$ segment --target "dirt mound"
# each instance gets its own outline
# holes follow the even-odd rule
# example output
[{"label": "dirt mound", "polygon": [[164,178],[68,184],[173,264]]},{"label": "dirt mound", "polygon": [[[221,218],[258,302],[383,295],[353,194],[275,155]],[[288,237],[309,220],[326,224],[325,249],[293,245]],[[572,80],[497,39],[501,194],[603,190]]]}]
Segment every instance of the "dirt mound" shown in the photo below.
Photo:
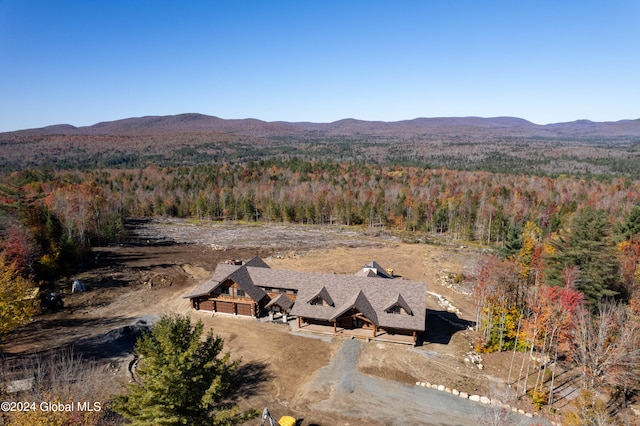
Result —
[{"label": "dirt mound", "polygon": [[205,280],[211,277],[211,272],[206,269],[202,267],[196,266],[189,264],[182,264],[181,267],[185,273],[189,275],[192,279],[197,280]]},{"label": "dirt mound", "polygon": [[135,345],[139,337],[144,333],[149,331],[151,327],[159,318],[153,315],[146,315],[138,318],[129,324],[111,330],[101,335],[81,340],[75,346],[82,352],[89,357],[112,358],[116,358],[132,354]]}]

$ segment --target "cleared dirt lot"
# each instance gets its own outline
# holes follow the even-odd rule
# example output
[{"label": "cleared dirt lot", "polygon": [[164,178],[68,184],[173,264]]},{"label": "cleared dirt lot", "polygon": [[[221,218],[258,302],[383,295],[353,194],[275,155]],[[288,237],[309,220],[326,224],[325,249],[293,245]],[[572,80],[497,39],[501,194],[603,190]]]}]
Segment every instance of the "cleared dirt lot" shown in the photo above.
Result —
[{"label": "cleared dirt lot", "polygon": [[[362,388],[414,385],[417,380],[439,383],[467,392],[489,395],[500,391],[505,373],[502,361],[497,358],[494,367],[490,357],[483,361],[487,366],[483,372],[463,360],[470,347],[470,333],[453,328],[441,318],[467,323],[474,320],[473,297],[464,293],[465,288],[453,286],[445,277],[471,271],[481,255],[480,251],[467,248],[404,243],[389,235],[337,228],[272,227],[181,223],[157,223],[139,222],[130,230],[132,237],[128,245],[95,249],[94,264],[78,276],[87,286],[88,292],[66,296],[64,310],[38,316],[34,321],[11,335],[3,350],[13,360],[38,352],[46,352],[72,344],[87,358],[98,359],[111,374],[104,384],[116,392],[128,378],[127,365],[132,358],[132,348],[135,338],[130,326],[151,321],[164,313],[188,313],[225,339],[225,349],[241,360],[247,380],[238,400],[242,406],[261,409],[266,405],[276,417],[288,414],[304,420],[303,425],[368,424],[439,424],[434,421],[419,422],[404,420],[397,404],[385,407],[386,413],[366,415],[368,406],[383,404],[364,395],[360,398],[339,398],[340,387],[328,380],[326,370],[343,346],[345,339],[291,333],[288,326],[244,318],[193,312],[182,296],[209,277],[217,264],[227,259],[247,259],[255,255],[262,255],[272,268],[353,274],[372,258],[404,278],[426,282],[429,330],[421,347],[412,347],[396,344],[362,343],[355,360]],[[455,424],[475,424],[483,413],[472,411]],[[199,244],[184,244],[197,234]],[[350,407],[339,408],[341,400],[350,401]],[[359,399],[363,406],[353,409]],[[314,235],[322,235],[319,243]],[[64,283],[70,288],[70,279]]]}]

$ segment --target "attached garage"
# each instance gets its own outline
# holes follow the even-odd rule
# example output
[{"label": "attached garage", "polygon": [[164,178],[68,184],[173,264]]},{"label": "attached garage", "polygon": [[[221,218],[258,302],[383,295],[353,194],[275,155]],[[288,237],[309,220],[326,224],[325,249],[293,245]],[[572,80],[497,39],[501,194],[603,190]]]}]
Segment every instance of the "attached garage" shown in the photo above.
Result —
[{"label": "attached garage", "polygon": [[223,313],[232,314],[236,313],[234,311],[234,303],[230,302],[226,302],[218,301],[216,303],[216,312]]},{"label": "attached garage", "polygon": [[214,304],[213,300],[205,300],[200,302],[199,303],[199,309],[202,310],[209,311],[213,311],[214,309]]},{"label": "attached garage", "polygon": [[237,311],[237,315],[252,316],[253,316],[253,305],[251,304],[237,304],[236,307]]}]

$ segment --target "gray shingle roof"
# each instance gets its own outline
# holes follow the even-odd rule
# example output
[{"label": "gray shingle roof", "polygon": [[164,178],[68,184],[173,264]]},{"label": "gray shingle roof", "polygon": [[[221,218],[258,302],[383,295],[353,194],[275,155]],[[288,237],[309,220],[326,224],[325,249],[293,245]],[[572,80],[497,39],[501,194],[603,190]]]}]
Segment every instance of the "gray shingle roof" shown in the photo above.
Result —
[{"label": "gray shingle roof", "polygon": [[404,299],[401,294],[397,294],[397,298],[393,299],[391,303],[385,308],[385,312],[387,311],[394,306],[399,306],[405,310],[409,315],[413,315],[413,313],[411,309],[407,303]]},{"label": "gray shingle roof", "polygon": [[365,277],[374,278],[378,277],[377,273],[370,269],[364,268],[363,269],[359,271],[355,274],[356,276]]},{"label": "gray shingle roof", "polygon": [[[379,327],[423,331],[425,327],[426,311],[426,283],[398,279],[388,280],[341,275],[319,274],[310,274],[310,279],[298,289],[297,301],[291,312],[292,315],[329,321],[335,319],[337,310],[344,310],[346,305],[351,304]],[[313,305],[306,303],[300,303],[311,299],[324,286],[335,301],[336,307]],[[405,310],[414,314],[412,315],[385,312],[390,306],[390,299],[395,303],[398,299],[400,294],[406,305]],[[359,297],[365,297],[375,313],[371,314],[362,304],[354,305]]]},{"label": "gray shingle roof", "polygon": [[339,307],[330,319],[331,321],[335,320],[348,311],[353,308],[357,309],[361,313],[368,319],[377,325],[380,325],[377,317],[377,313],[361,289],[360,291],[350,298],[345,301],[342,306]]},{"label": "gray shingle roof", "polygon": [[270,307],[275,305],[279,306],[286,311],[289,312],[294,304],[294,301],[284,294],[280,294],[272,299],[271,300],[265,307],[266,308],[270,308]]},{"label": "gray shingle roof", "polygon": [[[263,288],[293,289],[297,291],[297,298],[291,309],[291,315],[329,321],[336,319],[353,307],[379,327],[421,331],[425,330],[426,306],[426,283],[397,279],[390,280],[350,275],[274,270],[264,263],[256,260],[255,264],[261,266],[252,266],[248,263],[242,266],[221,264],[217,267],[213,277],[185,297],[195,297],[208,294],[227,278],[232,279],[256,301],[261,300],[266,294]],[[333,302],[333,306],[311,305],[311,301],[319,295],[329,303]],[[401,306],[408,314],[385,312],[395,304]]]},{"label": "gray shingle roof", "polygon": [[[247,267],[241,267],[226,278],[236,282],[239,287],[245,291],[247,295],[253,299],[254,301],[258,302],[267,295],[264,290],[256,286],[253,282],[248,272]],[[261,269],[263,267],[258,267]]]},{"label": "gray shingle roof", "polygon": [[267,264],[258,256],[256,256],[245,263],[246,266],[257,267],[269,268],[268,264]]},{"label": "gray shingle roof", "polygon": [[[185,298],[191,298],[210,294],[221,284],[229,278],[240,286],[239,287],[245,291],[247,295],[257,302],[261,300],[267,294],[262,289],[254,285],[245,265],[231,265],[222,263],[217,266],[212,278],[207,281],[185,296]],[[264,268],[264,266],[259,266],[251,268]],[[262,262],[267,268],[268,266]]]},{"label": "gray shingle roof", "polygon": [[242,266],[236,265],[231,265],[222,263],[217,266],[213,276],[195,289],[191,292],[182,297],[184,298],[192,298],[209,294],[226,278]]}]

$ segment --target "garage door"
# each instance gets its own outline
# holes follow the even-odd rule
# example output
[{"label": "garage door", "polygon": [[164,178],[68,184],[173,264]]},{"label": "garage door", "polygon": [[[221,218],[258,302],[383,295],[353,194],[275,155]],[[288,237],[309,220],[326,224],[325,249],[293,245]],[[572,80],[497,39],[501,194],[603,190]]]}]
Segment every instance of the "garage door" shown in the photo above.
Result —
[{"label": "garage door", "polygon": [[199,304],[199,309],[202,310],[213,311],[213,301],[211,300],[204,300],[206,301],[201,301]]},{"label": "garage door", "polygon": [[239,315],[252,316],[252,306],[254,305],[248,304],[237,304],[237,314]]},{"label": "garage door", "polygon": [[234,313],[233,306],[234,304],[231,302],[220,302],[220,301],[216,303],[216,311],[222,313],[227,313],[232,314]]}]

